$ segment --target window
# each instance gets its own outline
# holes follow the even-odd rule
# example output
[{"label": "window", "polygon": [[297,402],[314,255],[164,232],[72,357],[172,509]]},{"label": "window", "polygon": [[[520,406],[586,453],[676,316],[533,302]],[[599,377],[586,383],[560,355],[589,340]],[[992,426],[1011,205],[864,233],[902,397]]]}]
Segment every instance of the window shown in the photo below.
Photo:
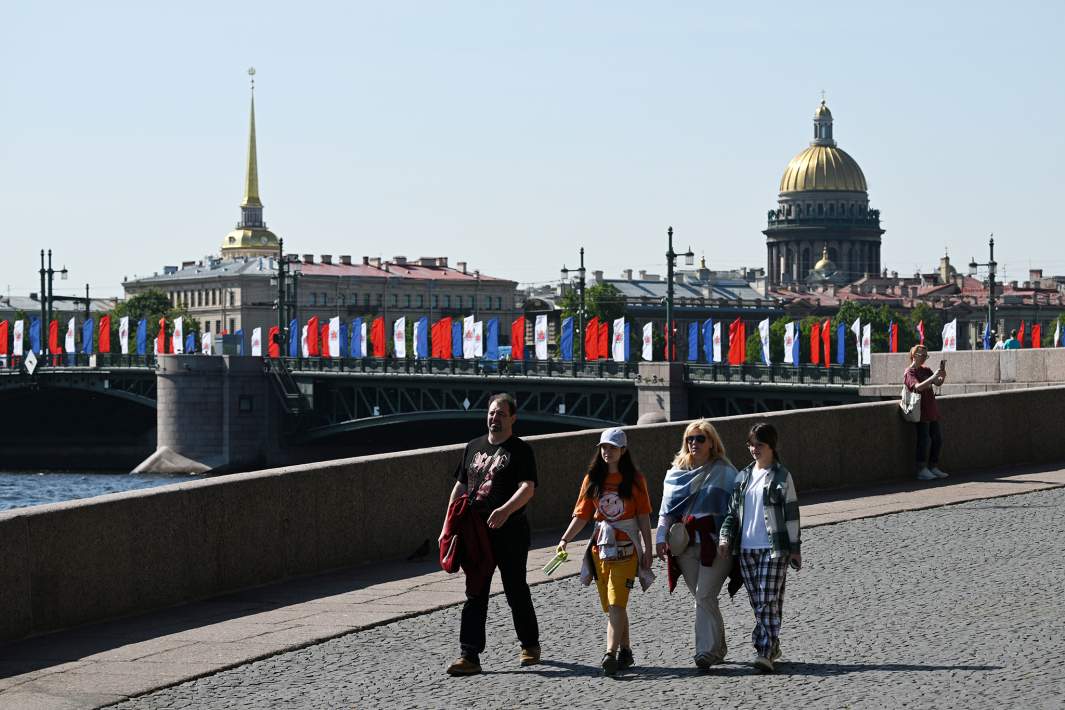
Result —
[{"label": "window", "polygon": [[835,214],[835,205],[834,203],[829,205],[829,216],[834,216]]},{"label": "window", "polygon": [[365,306],[369,306],[371,302],[371,295],[370,293],[366,293],[365,295],[364,293],[364,304]]},{"label": "window", "polygon": [[439,307],[439,295],[435,293],[432,297],[432,305],[435,309]]},{"label": "window", "polygon": [[390,305],[394,307],[398,306],[398,295],[396,294],[392,294],[391,296]]},{"label": "window", "polygon": [[468,301],[470,310],[471,309],[476,309],[475,298],[474,296],[470,296]]},{"label": "window", "polygon": [[309,304],[312,305],[316,305],[317,299],[316,295],[314,292],[310,292],[309,297]]},{"label": "window", "polygon": [[340,294],[337,298],[337,305],[339,306],[343,306],[345,302],[345,298],[344,295]]},{"label": "window", "polygon": [[324,305],[328,305],[328,298],[326,293],[322,292],[320,295],[321,299],[321,304]]},{"label": "window", "polygon": [[420,308],[424,307],[424,299],[423,295],[419,294],[417,298],[417,307]]},{"label": "window", "polygon": [[487,309],[491,309],[492,307],[492,297],[490,296],[486,296],[485,299],[485,308]]},{"label": "window", "polygon": [[405,307],[407,308],[411,308],[412,303],[412,299],[410,294],[406,294],[405,297]]},{"label": "window", "polygon": [[221,332],[222,328],[222,321],[220,320],[216,320],[215,325],[216,332]]},{"label": "window", "polygon": [[235,306],[235,296],[236,296],[235,292],[231,291],[228,292],[229,298],[229,305],[231,306]]},{"label": "window", "polygon": [[229,331],[231,334],[235,333],[236,328],[235,327],[235,319],[231,318],[229,320]]},{"label": "window", "polygon": [[502,310],[502,297],[497,297],[496,300],[496,309],[498,310]]},{"label": "window", "polygon": [[383,304],[383,294],[378,293],[376,297],[377,305],[380,306]]},{"label": "window", "polygon": [[824,216],[824,204],[822,203],[818,203],[817,208],[818,216]]},{"label": "window", "polygon": [[450,300],[450,295],[445,295],[444,298],[444,307],[449,309],[451,305]]},{"label": "window", "polygon": [[210,333],[211,331],[211,321],[207,320],[204,324],[206,333]]}]

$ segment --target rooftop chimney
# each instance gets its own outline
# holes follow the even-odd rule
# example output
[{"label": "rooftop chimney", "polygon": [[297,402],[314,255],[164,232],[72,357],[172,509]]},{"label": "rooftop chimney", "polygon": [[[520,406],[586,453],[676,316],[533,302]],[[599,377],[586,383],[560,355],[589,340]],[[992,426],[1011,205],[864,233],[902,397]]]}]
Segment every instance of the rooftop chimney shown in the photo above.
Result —
[{"label": "rooftop chimney", "polygon": [[1041,281],[1043,277],[1043,273],[1042,269],[1030,269],[1029,274],[1029,279],[1034,282]]},{"label": "rooftop chimney", "polygon": [[303,254],[303,262],[306,264],[314,264],[314,254]]},{"label": "rooftop chimney", "polygon": [[326,254],[321,254],[320,259],[322,264],[331,265],[332,263],[332,255]]},{"label": "rooftop chimney", "polygon": [[647,275],[647,274],[646,270],[639,270],[638,272],[638,276],[639,280],[645,280]]},{"label": "rooftop chimney", "polygon": [[368,265],[372,266],[372,267],[380,269],[381,267],[381,261],[380,257],[370,257],[368,261]]},{"label": "rooftop chimney", "polygon": [[351,255],[340,255],[339,259],[342,265],[351,265]]},{"label": "rooftop chimney", "polygon": [[392,262],[397,265],[403,266],[406,265],[407,260],[405,256],[394,256]]},{"label": "rooftop chimney", "polygon": [[630,281],[632,280],[633,270],[631,269],[625,269],[622,273],[623,279]]},{"label": "rooftop chimney", "polygon": [[458,261],[460,262],[456,262],[456,266],[463,274],[467,274],[467,262],[463,261]]},{"label": "rooftop chimney", "polygon": [[437,257],[436,264],[439,267],[448,267],[448,257],[444,256],[445,257]]},{"label": "rooftop chimney", "polygon": [[603,276],[604,272],[601,270],[596,270],[592,272],[595,283],[603,283]]},{"label": "rooftop chimney", "polygon": [[369,265],[369,257],[367,256],[363,256],[362,259],[362,264],[365,265]]}]

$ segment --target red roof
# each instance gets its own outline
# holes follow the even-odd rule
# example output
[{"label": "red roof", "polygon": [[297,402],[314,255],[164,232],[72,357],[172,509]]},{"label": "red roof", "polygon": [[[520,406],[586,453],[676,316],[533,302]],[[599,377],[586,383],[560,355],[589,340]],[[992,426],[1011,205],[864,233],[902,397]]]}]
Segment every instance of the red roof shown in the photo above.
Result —
[{"label": "red roof", "polygon": [[[459,282],[464,281],[472,283],[478,281],[478,276],[471,272],[464,273],[459,269],[437,266],[422,266],[414,263],[402,264],[388,263],[388,269],[360,263],[348,265],[298,262],[298,267],[301,273],[308,275],[374,277],[408,278],[417,280],[436,281],[442,280]],[[480,274],[479,278],[480,282],[506,282],[510,280]]]}]

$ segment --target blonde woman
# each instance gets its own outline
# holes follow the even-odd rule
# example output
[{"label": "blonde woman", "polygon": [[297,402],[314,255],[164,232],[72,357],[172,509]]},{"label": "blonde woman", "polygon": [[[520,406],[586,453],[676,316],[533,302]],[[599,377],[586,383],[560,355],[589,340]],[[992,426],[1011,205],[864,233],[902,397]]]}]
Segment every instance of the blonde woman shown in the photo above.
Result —
[{"label": "blonde woman", "polygon": [[[725,659],[727,649],[723,621],[718,604],[719,593],[732,568],[731,560],[716,555],[720,525],[727,511],[728,502],[738,480],[738,472],[728,459],[719,434],[707,419],[692,421],[685,429],[681,446],[665,479],[656,538],[656,551],[660,559],[668,559],[670,592],[674,589],[678,577],[682,575],[695,600],[695,665],[701,669],[706,670]],[[667,540],[669,528],[675,523],[682,523],[687,530],[689,543],[684,550],[671,550]]]}]

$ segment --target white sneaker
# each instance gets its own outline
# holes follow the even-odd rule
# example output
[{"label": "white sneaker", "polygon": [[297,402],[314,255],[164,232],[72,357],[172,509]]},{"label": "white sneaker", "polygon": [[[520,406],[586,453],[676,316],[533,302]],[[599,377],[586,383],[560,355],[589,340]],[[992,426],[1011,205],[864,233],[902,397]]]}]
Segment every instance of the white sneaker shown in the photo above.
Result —
[{"label": "white sneaker", "polygon": [[935,473],[934,473],[926,467],[924,467],[918,472],[916,476],[917,480],[921,480],[925,481],[938,479]]},{"label": "white sneaker", "polygon": [[946,478],[950,475],[941,470],[937,467],[933,466],[928,470],[938,479]]}]

